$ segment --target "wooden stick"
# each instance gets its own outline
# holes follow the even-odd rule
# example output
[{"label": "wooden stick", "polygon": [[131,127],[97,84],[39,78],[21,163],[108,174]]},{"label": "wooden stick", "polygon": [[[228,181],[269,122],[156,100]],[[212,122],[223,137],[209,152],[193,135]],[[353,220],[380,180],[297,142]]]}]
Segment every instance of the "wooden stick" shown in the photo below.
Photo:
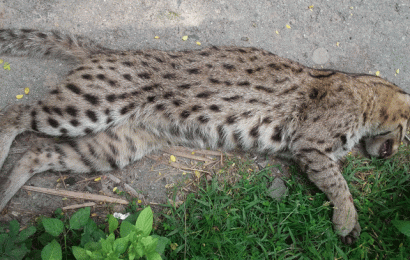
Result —
[{"label": "wooden stick", "polygon": [[62,210],[69,210],[74,209],[87,207],[91,207],[97,205],[96,203],[92,202],[87,202],[89,203],[78,204],[67,206],[62,208]]},{"label": "wooden stick", "polygon": [[87,193],[77,192],[62,190],[57,190],[38,187],[28,186],[23,186],[22,188],[29,191],[33,191],[48,194],[65,197],[69,197],[72,198],[89,200],[96,201],[100,201],[110,203],[129,204],[129,202],[125,200],[121,199],[117,199],[112,197],[101,195],[96,195]]}]

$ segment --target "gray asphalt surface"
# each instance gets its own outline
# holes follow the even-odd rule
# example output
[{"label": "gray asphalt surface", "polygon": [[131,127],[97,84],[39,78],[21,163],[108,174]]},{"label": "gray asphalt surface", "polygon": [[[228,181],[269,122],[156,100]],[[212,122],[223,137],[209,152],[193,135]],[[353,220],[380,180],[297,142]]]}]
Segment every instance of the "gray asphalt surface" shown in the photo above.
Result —
[{"label": "gray asphalt surface", "polygon": [[[380,72],[380,76],[386,78],[410,92],[410,4],[409,0],[355,1],[338,1],[318,0],[314,1],[278,0],[229,0],[221,1],[147,0],[143,1],[127,0],[94,0],[90,1],[74,0],[2,0],[0,4],[0,28],[32,28],[48,30],[58,30],[87,36],[109,47],[120,49],[138,49],[155,48],[167,50],[200,48],[211,45],[230,45],[259,47],[310,66],[335,69],[349,72],[370,73]],[[57,83],[71,67],[67,64],[57,60],[41,60],[1,56],[0,59],[10,64],[10,71],[2,69],[4,63],[0,65],[0,109],[8,104],[41,98],[49,87]],[[30,93],[18,101],[16,95],[23,94],[25,86],[30,88]],[[180,39],[185,35],[190,36],[186,42]],[[196,41],[200,42],[201,46],[196,45]]]}]

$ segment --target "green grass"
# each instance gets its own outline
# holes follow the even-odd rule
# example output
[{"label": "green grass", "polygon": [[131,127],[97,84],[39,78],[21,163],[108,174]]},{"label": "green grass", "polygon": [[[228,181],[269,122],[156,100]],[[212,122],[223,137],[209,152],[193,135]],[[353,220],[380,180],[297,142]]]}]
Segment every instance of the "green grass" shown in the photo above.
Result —
[{"label": "green grass", "polygon": [[[154,245],[156,239],[163,235],[158,244],[157,252],[164,252],[164,259],[356,259],[410,259],[410,148],[402,146],[398,154],[392,160],[360,159],[351,156],[347,157],[343,171],[353,195],[355,204],[358,210],[362,233],[356,243],[350,246],[344,245],[335,233],[331,222],[332,208],[325,195],[309,182],[304,174],[295,166],[291,166],[292,178],[285,180],[288,191],[280,203],[267,196],[268,186],[273,179],[270,169],[254,172],[252,162],[235,160],[226,163],[225,167],[208,182],[204,178],[199,184],[198,192],[189,194],[185,202],[177,208],[168,205],[159,216],[159,220],[154,223],[155,230],[150,243]],[[102,252],[106,251],[119,255],[107,259],[129,259],[132,243],[141,243],[134,239],[130,240],[125,238],[131,228],[120,228],[135,224],[139,214],[137,204],[132,202],[129,209],[133,214],[125,221],[118,223],[112,216],[108,216],[107,223],[97,225],[90,217],[90,209],[81,209],[70,217],[57,210],[54,218],[39,217],[34,225],[21,231],[17,221],[13,221],[4,227],[0,225],[0,259],[41,259],[43,254],[48,256],[58,251],[59,257],[42,259],[74,259],[73,248],[81,254],[79,247]],[[120,242],[129,246],[118,253],[110,246]],[[153,220],[147,221],[147,231]]]},{"label": "green grass", "polygon": [[356,243],[350,246],[343,245],[335,233],[331,222],[332,208],[327,201],[326,196],[304,178],[295,178],[300,174],[297,167],[291,167],[294,176],[285,181],[290,193],[279,203],[267,196],[267,185],[272,181],[268,169],[255,173],[247,173],[245,164],[239,173],[242,177],[236,184],[218,183],[215,178],[211,183],[204,183],[197,194],[190,194],[184,204],[164,215],[164,220],[157,231],[171,240],[174,250],[167,251],[169,259],[343,259],[410,259],[410,238],[401,233],[392,223],[397,220],[410,220],[410,161],[410,151],[403,148],[398,155],[392,160],[359,159],[349,156],[344,169],[344,175],[349,183],[359,214],[359,221],[362,227],[362,234]]}]

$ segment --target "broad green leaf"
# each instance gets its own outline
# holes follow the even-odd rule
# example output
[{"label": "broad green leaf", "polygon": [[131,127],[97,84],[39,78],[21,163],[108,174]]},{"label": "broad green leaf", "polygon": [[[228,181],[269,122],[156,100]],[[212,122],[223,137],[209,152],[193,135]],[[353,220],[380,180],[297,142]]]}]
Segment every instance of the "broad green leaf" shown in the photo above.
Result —
[{"label": "broad green leaf", "polygon": [[155,235],[151,236],[158,239],[158,241],[155,251],[159,253],[159,254],[163,254],[165,250],[165,248],[170,242],[170,240],[168,238]]},{"label": "broad green leaf", "polygon": [[410,237],[410,221],[394,220],[392,222],[395,227],[401,232],[407,236]]},{"label": "broad green leaf", "polygon": [[114,241],[113,248],[114,251],[121,255],[122,254],[125,252],[128,247],[129,241],[128,237],[123,237],[125,238],[118,238]]},{"label": "broad green leaf", "polygon": [[89,243],[85,244],[84,249],[91,251],[96,251],[101,249],[102,247],[100,242],[87,242]]},{"label": "broad green leaf", "polygon": [[[32,236],[36,231],[36,228],[33,226],[30,227],[25,229],[20,232],[18,236],[16,241],[17,243],[22,242],[28,239],[28,237]],[[1,245],[1,241],[0,243]]]},{"label": "broad green leaf", "polygon": [[52,241],[42,249],[41,256],[42,260],[61,260],[62,258],[62,251],[60,246],[56,240],[54,240]]},{"label": "broad green leaf", "polygon": [[78,260],[87,260],[91,259],[89,255],[87,254],[86,250],[80,247],[74,246],[73,245],[72,249],[74,257]]},{"label": "broad green leaf", "polygon": [[20,226],[17,220],[12,220],[11,222],[10,220],[9,227],[9,235],[11,238],[17,236],[18,232],[19,232]]},{"label": "broad green leaf", "polygon": [[121,237],[125,237],[129,235],[131,233],[136,231],[136,227],[132,224],[130,222],[124,221],[123,221],[120,226],[120,235]]},{"label": "broad green leaf", "polygon": [[144,254],[144,249],[142,243],[136,243],[138,244],[134,245],[135,247],[135,251],[137,259],[143,256]]},{"label": "broad green leaf", "polygon": [[42,221],[44,227],[47,233],[48,233],[55,237],[59,236],[63,231],[64,227],[64,225],[62,221],[58,219],[52,218],[44,218]]},{"label": "broad green leaf", "polygon": [[19,260],[23,259],[23,258],[29,251],[24,244],[21,247],[13,249],[11,252],[7,252],[10,257],[14,260]]},{"label": "broad green leaf", "polygon": [[148,254],[147,255],[147,260],[162,260],[161,255],[156,252],[152,252]]},{"label": "broad green leaf", "polygon": [[70,224],[70,228],[76,230],[77,230],[85,226],[86,222],[87,223],[90,216],[90,207],[86,207],[86,208],[81,209],[74,213],[69,222]]},{"label": "broad green leaf", "polygon": [[109,233],[113,233],[118,227],[118,221],[114,216],[110,214],[108,219],[109,227]]},{"label": "broad green leaf", "polygon": [[136,228],[143,233],[144,236],[148,236],[151,232],[153,223],[153,215],[152,211],[150,207],[148,207],[141,211],[141,212],[136,222]]},{"label": "broad green leaf", "polygon": [[103,252],[107,254],[113,251],[113,245],[115,238],[114,234],[112,233],[106,238],[108,239],[101,239],[100,243],[101,243],[102,248]]},{"label": "broad green leaf", "polygon": [[150,236],[146,237],[143,237],[141,240],[141,242],[144,247],[144,252],[147,254],[153,252],[155,252],[156,246],[157,248],[158,239],[155,239]]},{"label": "broad green leaf", "polygon": [[0,253],[2,252],[1,249],[5,243],[7,240],[8,242],[9,235],[7,234],[0,234]]}]

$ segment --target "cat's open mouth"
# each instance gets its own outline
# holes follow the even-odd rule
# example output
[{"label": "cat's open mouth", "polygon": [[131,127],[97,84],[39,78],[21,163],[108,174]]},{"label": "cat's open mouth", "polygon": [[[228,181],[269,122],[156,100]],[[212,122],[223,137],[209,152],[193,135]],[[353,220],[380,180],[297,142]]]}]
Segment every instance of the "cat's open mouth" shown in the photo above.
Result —
[{"label": "cat's open mouth", "polygon": [[379,154],[380,158],[386,158],[392,155],[393,145],[393,140],[391,139],[389,139],[383,143],[380,149]]}]

